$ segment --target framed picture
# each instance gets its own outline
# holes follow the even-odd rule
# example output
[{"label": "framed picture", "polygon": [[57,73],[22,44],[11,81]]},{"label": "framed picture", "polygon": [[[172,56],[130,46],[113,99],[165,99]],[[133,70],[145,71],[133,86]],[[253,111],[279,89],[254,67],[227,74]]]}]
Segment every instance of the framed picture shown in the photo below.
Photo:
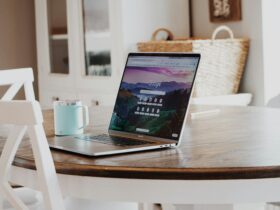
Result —
[{"label": "framed picture", "polygon": [[210,22],[224,22],[235,21],[239,21],[242,19],[241,14],[241,0],[209,0]]}]

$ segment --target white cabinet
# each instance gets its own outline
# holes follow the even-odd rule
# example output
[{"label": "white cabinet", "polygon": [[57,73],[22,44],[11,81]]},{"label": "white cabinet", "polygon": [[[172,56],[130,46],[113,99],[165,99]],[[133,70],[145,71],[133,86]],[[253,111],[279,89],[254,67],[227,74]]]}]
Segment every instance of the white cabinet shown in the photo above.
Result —
[{"label": "white cabinet", "polygon": [[35,0],[38,68],[39,80],[39,93],[40,101],[43,107],[51,107],[53,99],[71,99],[75,98],[83,100],[88,106],[93,102],[99,101],[100,105],[113,105],[127,54],[127,53],[136,49],[135,44],[139,41],[149,40],[151,35],[154,30],[160,27],[165,27],[170,29],[178,36],[187,36],[189,32],[188,1],[184,0],[74,0]]}]

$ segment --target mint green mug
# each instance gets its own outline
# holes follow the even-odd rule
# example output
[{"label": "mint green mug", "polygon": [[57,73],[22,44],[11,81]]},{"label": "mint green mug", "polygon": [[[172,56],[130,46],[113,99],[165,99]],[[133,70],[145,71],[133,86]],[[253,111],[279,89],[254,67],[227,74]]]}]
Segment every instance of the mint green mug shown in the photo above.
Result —
[{"label": "mint green mug", "polygon": [[55,101],[53,105],[54,111],[54,121],[55,135],[60,135],[58,136],[67,135],[74,135],[83,134],[84,132],[84,128],[89,124],[89,120],[88,107],[83,105],[81,101],[77,100],[66,100],[64,101]]}]

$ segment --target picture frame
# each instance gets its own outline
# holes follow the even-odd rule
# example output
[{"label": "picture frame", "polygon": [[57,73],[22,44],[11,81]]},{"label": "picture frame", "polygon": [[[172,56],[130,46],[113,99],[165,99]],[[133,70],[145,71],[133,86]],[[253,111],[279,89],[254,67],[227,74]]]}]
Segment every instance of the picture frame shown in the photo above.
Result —
[{"label": "picture frame", "polygon": [[210,21],[216,23],[235,21],[240,21],[242,20],[241,1],[242,0],[209,0],[209,7],[210,17]]}]

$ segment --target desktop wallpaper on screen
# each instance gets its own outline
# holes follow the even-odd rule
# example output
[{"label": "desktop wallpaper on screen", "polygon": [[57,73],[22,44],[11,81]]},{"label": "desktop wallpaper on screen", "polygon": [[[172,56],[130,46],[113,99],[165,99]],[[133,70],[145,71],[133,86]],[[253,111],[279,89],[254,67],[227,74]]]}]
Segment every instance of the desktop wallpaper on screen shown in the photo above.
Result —
[{"label": "desktop wallpaper on screen", "polygon": [[187,57],[177,58],[170,57],[138,56],[130,56],[128,60],[120,87],[110,124],[110,130],[123,131],[170,139],[178,140],[191,92],[192,85],[194,78],[198,62],[198,58]]}]

